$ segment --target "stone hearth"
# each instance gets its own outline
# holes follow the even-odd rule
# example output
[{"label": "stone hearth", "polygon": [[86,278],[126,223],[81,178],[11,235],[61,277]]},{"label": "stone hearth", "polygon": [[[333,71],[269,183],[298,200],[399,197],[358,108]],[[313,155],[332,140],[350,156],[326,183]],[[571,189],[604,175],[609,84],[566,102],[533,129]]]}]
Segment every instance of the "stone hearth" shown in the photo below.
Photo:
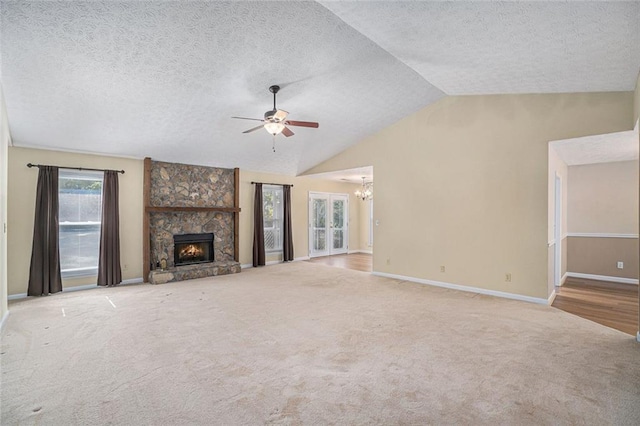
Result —
[{"label": "stone hearth", "polygon": [[222,261],[203,264],[180,266],[163,270],[158,269],[150,271],[149,280],[150,284],[162,284],[170,282],[201,278],[212,276],[223,275],[241,272],[241,268],[239,263],[234,261]]}]

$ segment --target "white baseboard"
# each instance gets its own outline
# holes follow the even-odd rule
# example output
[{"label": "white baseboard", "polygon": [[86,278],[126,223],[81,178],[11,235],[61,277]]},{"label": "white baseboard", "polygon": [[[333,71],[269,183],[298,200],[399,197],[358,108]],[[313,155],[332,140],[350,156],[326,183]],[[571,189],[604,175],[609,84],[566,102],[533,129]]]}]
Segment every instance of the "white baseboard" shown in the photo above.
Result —
[{"label": "white baseboard", "polygon": [[252,267],[254,266],[251,264],[241,264],[241,269],[253,268]]},{"label": "white baseboard", "polygon": [[369,254],[373,254],[373,251],[371,250],[348,250],[347,254],[354,254],[358,253]]},{"label": "white baseboard", "polygon": [[548,299],[547,303],[550,307],[551,306],[555,299],[557,295],[556,291],[554,289]]},{"label": "white baseboard", "polygon": [[[64,293],[76,291],[87,290],[91,289],[100,288],[97,284],[92,284],[76,286],[71,287],[63,288],[62,292]],[[119,285],[125,285],[142,283],[144,282],[142,278],[134,278],[132,279],[123,280]],[[22,293],[18,294],[10,295],[6,298],[9,300],[13,300],[25,298],[27,297],[27,293]]]},{"label": "white baseboard", "polygon": [[637,340],[640,344],[640,331],[638,331],[637,334]]},{"label": "white baseboard", "polygon": [[614,282],[628,284],[633,284],[638,285],[640,280],[636,279],[616,277],[598,275],[578,273],[571,272],[567,272],[565,276],[571,277],[587,279],[602,281]]},{"label": "white baseboard", "polygon": [[0,332],[1,332],[5,325],[7,319],[9,315],[9,311],[7,309],[7,312],[5,312],[1,320],[0,321]]},{"label": "white baseboard", "polygon": [[405,276],[374,271],[372,274],[378,276],[402,280],[428,285],[450,289],[487,295],[510,299],[545,305],[549,303],[548,299],[522,295],[511,293],[468,286],[437,281]]},{"label": "white baseboard", "polygon": [[13,300],[25,298],[27,297],[27,293],[22,293],[18,294],[10,295],[7,296],[7,300]]},{"label": "white baseboard", "polygon": [[310,260],[310,257],[308,256],[302,256],[304,257],[300,257],[294,258],[294,261],[306,261]]},{"label": "white baseboard", "polygon": [[563,286],[566,281],[566,280],[568,276],[566,272],[561,278],[560,283],[555,287],[558,287]]}]

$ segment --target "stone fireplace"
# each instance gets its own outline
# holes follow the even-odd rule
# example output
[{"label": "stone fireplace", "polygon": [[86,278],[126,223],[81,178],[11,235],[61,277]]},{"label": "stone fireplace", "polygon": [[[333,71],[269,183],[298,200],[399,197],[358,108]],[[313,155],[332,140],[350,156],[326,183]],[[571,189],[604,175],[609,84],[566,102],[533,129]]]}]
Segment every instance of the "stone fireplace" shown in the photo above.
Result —
[{"label": "stone fireplace", "polygon": [[[240,211],[237,190],[239,170],[153,161],[147,158],[145,162],[145,232],[149,236],[145,259],[146,273],[150,283],[159,283],[240,272],[240,265],[237,259],[237,236]],[[166,263],[166,269],[159,268]]]},{"label": "stone fireplace", "polygon": [[190,234],[174,235],[174,262],[175,266],[179,266],[206,263],[214,262],[214,254],[213,245],[214,237],[213,233],[201,233],[199,234]]}]

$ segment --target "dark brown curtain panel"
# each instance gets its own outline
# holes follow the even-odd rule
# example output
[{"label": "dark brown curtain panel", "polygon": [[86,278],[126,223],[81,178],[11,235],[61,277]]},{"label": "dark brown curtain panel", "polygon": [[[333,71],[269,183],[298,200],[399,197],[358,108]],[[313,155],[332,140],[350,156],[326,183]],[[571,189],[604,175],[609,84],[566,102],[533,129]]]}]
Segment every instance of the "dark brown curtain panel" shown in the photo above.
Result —
[{"label": "dark brown curtain panel", "polygon": [[292,231],[291,208],[291,186],[284,184],[283,189],[284,200],[283,207],[283,261],[293,261],[294,257],[294,252]]},{"label": "dark brown curtain panel", "polygon": [[33,240],[28,291],[28,296],[39,296],[62,291],[62,286],[59,247],[59,231],[58,226],[59,222],[58,175],[58,167],[50,166],[39,166],[39,170],[37,186],[36,203]]},{"label": "dark brown curtain panel", "polygon": [[119,222],[119,194],[118,173],[115,171],[105,171],[104,176],[102,199],[102,211],[99,262],[98,269],[98,285],[103,286],[114,286],[122,282],[120,255]]},{"label": "dark brown curtain panel", "polygon": [[253,267],[265,266],[264,228],[263,217],[263,198],[262,183],[255,183],[254,214],[254,229],[253,252]]}]

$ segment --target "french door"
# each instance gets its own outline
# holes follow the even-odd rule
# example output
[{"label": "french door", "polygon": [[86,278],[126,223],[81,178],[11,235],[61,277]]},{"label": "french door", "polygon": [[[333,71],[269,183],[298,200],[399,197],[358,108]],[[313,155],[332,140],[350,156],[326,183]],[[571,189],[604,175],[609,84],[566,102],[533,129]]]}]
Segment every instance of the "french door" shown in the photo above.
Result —
[{"label": "french door", "polygon": [[309,253],[310,257],[314,257],[347,253],[348,245],[348,194],[316,193],[310,192],[309,197]]}]

